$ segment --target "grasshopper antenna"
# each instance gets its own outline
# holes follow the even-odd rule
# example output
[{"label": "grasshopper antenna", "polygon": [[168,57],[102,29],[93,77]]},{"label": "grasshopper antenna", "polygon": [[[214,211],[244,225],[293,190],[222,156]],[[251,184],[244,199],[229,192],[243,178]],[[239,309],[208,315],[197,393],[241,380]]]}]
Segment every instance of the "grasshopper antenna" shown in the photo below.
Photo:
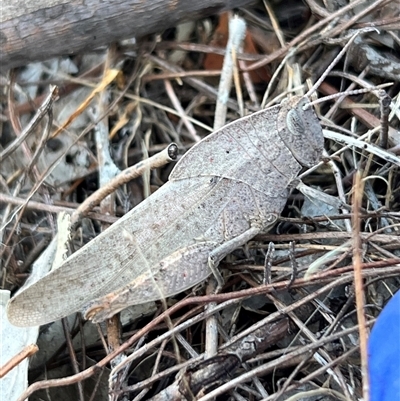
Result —
[{"label": "grasshopper antenna", "polygon": [[342,96],[352,96],[381,90],[384,88],[389,87],[393,85],[393,83],[385,83],[380,85],[368,87],[369,88],[364,88],[346,91],[340,92],[333,94],[311,101],[303,106],[303,110],[306,110],[311,107],[317,104],[325,102]]},{"label": "grasshopper antenna", "polygon": [[310,97],[316,90],[325,79],[328,74],[330,73],[333,68],[338,62],[342,57],[359,34],[374,31],[379,32],[376,28],[372,28],[368,27],[368,28],[361,29],[354,33],[352,36],[343,48],[335,58],[324,73],[322,75],[313,86],[306,94],[305,97]]}]

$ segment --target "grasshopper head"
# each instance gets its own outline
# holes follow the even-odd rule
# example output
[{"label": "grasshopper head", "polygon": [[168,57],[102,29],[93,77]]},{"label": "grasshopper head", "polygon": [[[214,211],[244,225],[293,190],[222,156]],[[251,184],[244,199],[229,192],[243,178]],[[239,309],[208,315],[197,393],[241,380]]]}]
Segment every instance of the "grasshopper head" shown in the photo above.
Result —
[{"label": "grasshopper head", "polygon": [[322,155],[324,142],[322,130],[320,123],[312,107],[304,109],[309,101],[306,97],[296,96],[282,103],[279,117],[277,122],[279,135],[299,163],[304,166],[309,167],[313,166],[318,163]]}]

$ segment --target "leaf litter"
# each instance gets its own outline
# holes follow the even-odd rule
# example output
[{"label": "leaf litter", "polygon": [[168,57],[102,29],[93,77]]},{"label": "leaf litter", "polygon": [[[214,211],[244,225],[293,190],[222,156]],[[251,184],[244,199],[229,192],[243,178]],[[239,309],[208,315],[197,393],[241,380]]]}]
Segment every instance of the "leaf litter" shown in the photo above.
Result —
[{"label": "leaf litter", "polygon": [[[391,99],[387,120],[388,140],[385,147],[381,98],[374,92],[354,96],[347,107],[336,98],[316,106],[325,135],[325,153],[319,167],[305,176],[302,182],[326,195],[319,198],[293,189],[278,224],[267,234],[261,234],[225,258],[220,267],[226,281],[222,291],[214,295],[211,282],[142,308],[130,307],[98,327],[99,331],[77,313],[64,322],[60,334],[55,323],[46,328],[38,339],[40,351],[31,361],[30,382],[42,383],[29,399],[37,399],[47,392],[55,399],[88,398],[96,391],[95,399],[156,399],[235,399],[289,399],[292,394],[329,399],[356,399],[362,395],[361,359],[358,344],[385,303],[399,287],[399,124],[399,74],[395,51],[399,45],[399,29],[384,20],[393,12],[381,2],[364,16],[365,4],[344,14],[340,7],[335,11],[340,18],[329,25],[332,13],[309,0],[294,16],[286,17],[285,7],[277,3],[239,10],[247,25],[244,48],[233,56],[237,77],[226,103],[226,123],[259,110],[261,103],[270,106],[291,95],[306,93],[357,29],[379,24],[380,31],[359,35],[350,50],[319,87],[319,96],[392,82],[386,90]],[[181,154],[212,131],[226,41],[211,38],[218,28],[221,32],[229,19],[226,15],[192,22],[182,43],[174,30],[133,42],[125,41],[101,54],[96,53],[30,65],[6,79],[1,141],[2,288],[14,292],[20,288],[57,231],[57,213],[71,213],[103,183],[175,142]],[[173,166],[171,162],[119,187],[99,204],[82,212],[70,246],[76,250],[164,184]],[[59,99],[40,118],[21,144],[5,153],[16,137],[30,124],[38,107],[44,103],[50,85],[57,85]],[[355,255],[359,255],[358,267],[362,268],[365,328],[357,322],[354,280]],[[361,209],[354,214],[355,175],[358,170],[364,179]],[[355,250],[355,227],[362,244]]]}]

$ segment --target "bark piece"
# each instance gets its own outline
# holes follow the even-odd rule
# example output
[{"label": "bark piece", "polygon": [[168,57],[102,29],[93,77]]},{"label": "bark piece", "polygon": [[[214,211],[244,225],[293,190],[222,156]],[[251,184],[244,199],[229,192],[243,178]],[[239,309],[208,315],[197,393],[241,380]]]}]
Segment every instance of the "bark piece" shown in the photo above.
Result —
[{"label": "bark piece", "polygon": [[159,32],[182,21],[203,17],[226,10],[251,4],[255,0],[206,0],[199,2],[195,2],[184,0],[155,0],[147,1],[125,0],[110,0],[106,1],[96,0],[40,0],[33,2],[27,2],[23,0],[11,0],[8,5],[3,5],[0,16],[0,71],[4,71],[34,61],[39,61],[64,54],[71,54],[80,52],[91,51],[96,48],[126,38],[136,36],[140,37],[152,33]]}]

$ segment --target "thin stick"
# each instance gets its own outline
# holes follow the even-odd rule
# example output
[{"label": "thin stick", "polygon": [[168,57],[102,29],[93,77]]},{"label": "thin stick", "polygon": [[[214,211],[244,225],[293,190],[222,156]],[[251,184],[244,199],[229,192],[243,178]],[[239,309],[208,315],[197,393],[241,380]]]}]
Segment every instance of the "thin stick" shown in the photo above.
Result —
[{"label": "thin stick", "polygon": [[[369,88],[364,88],[352,90],[347,91],[339,92],[319,98],[306,104],[303,109],[307,109],[317,104],[325,102],[342,96],[352,96],[361,94],[365,93],[369,93],[374,91],[377,90],[384,92],[386,95],[386,92],[382,89],[388,87],[393,86],[393,83],[385,83],[380,85],[368,87]],[[389,99],[389,106],[390,104],[390,97]]]},{"label": "thin stick", "polygon": [[[279,58],[284,56],[288,51],[303,41],[314,33],[320,31],[325,24],[326,26],[329,22],[342,15],[364,2],[364,0],[357,0],[353,2],[331,14],[326,18],[320,21],[306,30],[296,37],[284,47],[274,52],[263,59],[252,64],[248,66],[243,70],[248,71],[257,69],[274,61]],[[387,0],[379,0],[375,3],[372,4],[376,7]]]},{"label": "thin stick", "polygon": [[376,29],[374,28],[365,28],[358,31],[353,35],[342,49],[329,66],[326,70],[317,81],[311,89],[307,92],[306,97],[310,97],[325,79],[332,69],[338,62],[342,57],[356,38],[360,33],[364,33],[372,31],[376,31]]},{"label": "thin stick", "polygon": [[388,145],[388,137],[389,123],[388,119],[390,111],[390,107],[391,99],[384,90],[379,90],[378,92],[380,107],[381,116],[380,139],[379,146],[383,148],[383,149],[387,149]]},{"label": "thin stick", "polygon": [[[110,134],[109,127],[109,119],[106,117],[98,121],[95,128],[95,141],[96,145],[100,188],[107,184],[116,174],[121,172],[114,163],[110,153],[110,145],[109,138]],[[107,351],[111,351],[120,346],[120,327],[119,314],[115,314],[111,319],[106,319],[106,328],[108,344]],[[104,115],[109,106],[109,96],[107,88],[103,87],[99,93],[96,114],[96,120],[99,115]],[[100,201],[100,209],[103,214],[115,215],[115,194],[110,194]],[[116,46],[113,45],[108,48],[103,73],[103,80],[113,68],[114,60],[116,60]],[[110,378],[109,385],[109,391],[114,390],[115,382],[119,381],[121,376]],[[106,229],[109,225],[102,223],[102,230]],[[116,363],[116,360],[111,360],[111,366]],[[123,357],[123,354],[118,357]]]},{"label": "thin stick", "polygon": [[18,148],[29,135],[29,134],[33,132],[36,127],[45,115],[51,108],[54,102],[58,97],[58,87],[54,86],[50,88],[50,92],[43,103],[38,109],[34,116],[29,123],[17,138],[5,149],[0,153],[0,161],[2,161],[6,158]]},{"label": "thin stick", "polygon": [[172,103],[178,112],[183,123],[186,127],[190,136],[194,142],[198,142],[202,139],[197,133],[191,121],[186,117],[188,117],[185,112],[176,94],[173,89],[171,82],[165,78],[164,83],[166,91]]},{"label": "thin stick", "polygon": [[367,341],[366,320],[364,312],[364,308],[365,304],[364,299],[363,281],[362,274],[362,259],[361,255],[362,243],[360,233],[360,209],[362,204],[363,188],[361,173],[358,170],[355,177],[353,200],[353,255],[354,277],[355,292],[356,306],[359,330],[361,361],[361,367],[363,382],[363,397],[364,401],[369,401],[368,361],[367,356]]},{"label": "thin stick", "polygon": [[[64,318],[61,320],[64,333],[66,344],[68,351],[71,363],[72,369],[76,375],[79,373],[79,364],[77,360],[75,350],[72,342],[71,331],[69,326],[68,319]],[[79,398],[79,401],[84,401],[85,398],[83,388],[83,382],[79,380],[76,384],[77,386],[77,390]]]},{"label": "thin stick", "polygon": [[236,53],[240,53],[246,30],[246,23],[242,18],[235,16],[229,21],[229,38],[226,49],[226,52],[222,69],[218,92],[218,96],[215,113],[214,130],[218,129],[225,125],[226,117],[227,105],[229,98],[229,94],[231,89],[233,73],[233,61],[232,52],[234,48]]},{"label": "thin stick", "polygon": [[91,210],[96,206],[107,196],[113,192],[119,187],[140,176],[147,169],[152,169],[160,167],[171,161],[177,160],[177,151],[178,149],[176,144],[172,143],[162,151],[145,160],[142,161],[124,170],[114,178],[87,198],[85,200],[75,211],[71,218],[72,225],[75,224]]},{"label": "thin stick", "polygon": [[235,87],[237,100],[239,108],[239,113],[240,117],[244,117],[244,106],[243,95],[241,87],[240,77],[238,67],[238,62],[236,52],[236,51],[233,47],[232,52],[233,74],[234,85]]},{"label": "thin stick", "polygon": [[[65,212],[71,214],[75,212],[77,208],[70,207],[53,205],[35,201],[29,200],[22,198],[5,194],[0,192],[0,204],[23,205],[28,209],[42,211],[50,213],[57,213]],[[110,224],[112,224],[119,219],[112,216],[103,215],[99,213],[93,212],[89,213],[90,218],[96,220]]]},{"label": "thin stick", "polygon": [[[218,348],[218,322],[216,314],[211,314],[206,320],[205,343],[205,352],[206,358],[210,358],[217,354]],[[215,278],[211,277],[209,280],[206,291],[208,295],[210,294],[214,294],[217,288],[217,283]],[[217,306],[216,302],[212,302],[205,306],[205,311],[211,310]]]},{"label": "thin stick", "polygon": [[39,349],[37,345],[36,344],[32,344],[27,346],[21,351],[16,355],[14,356],[2,366],[0,368],[0,379],[2,378],[15,367],[28,357],[29,357],[36,353]]}]

